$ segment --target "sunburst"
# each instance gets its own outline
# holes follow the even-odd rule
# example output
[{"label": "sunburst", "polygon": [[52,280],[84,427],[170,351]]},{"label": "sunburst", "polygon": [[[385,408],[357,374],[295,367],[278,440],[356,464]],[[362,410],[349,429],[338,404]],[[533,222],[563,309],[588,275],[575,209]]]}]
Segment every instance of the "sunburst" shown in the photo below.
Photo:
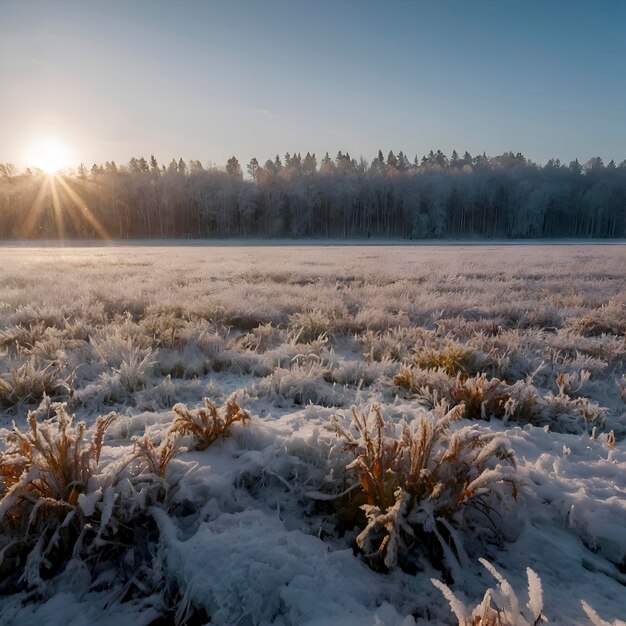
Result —
[{"label": "sunburst", "polygon": [[35,199],[30,209],[25,215],[20,228],[20,237],[27,238],[33,236],[46,212],[51,210],[57,238],[61,240],[66,239],[68,219],[73,227],[74,233],[78,234],[86,227],[92,236],[107,240],[110,238],[106,230],[95,216],[79,193],[70,183],[69,178],[61,171],[67,167],[70,151],[66,144],[55,138],[47,137],[33,144],[29,152],[30,160],[35,167],[45,173]]},{"label": "sunburst", "polygon": [[35,167],[44,171],[46,174],[51,175],[56,173],[63,168],[68,167],[69,163],[70,153],[69,147],[62,141],[54,137],[42,137],[31,146],[28,151],[29,159]]}]

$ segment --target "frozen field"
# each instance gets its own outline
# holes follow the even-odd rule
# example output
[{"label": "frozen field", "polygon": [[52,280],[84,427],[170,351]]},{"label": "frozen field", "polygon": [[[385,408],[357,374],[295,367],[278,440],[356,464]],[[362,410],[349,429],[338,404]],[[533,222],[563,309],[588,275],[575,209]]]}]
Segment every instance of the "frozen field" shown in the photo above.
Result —
[{"label": "frozen field", "polygon": [[[535,624],[625,624],[626,611],[626,245],[353,246],[246,246],[0,247],[0,475],[0,624],[191,624],[288,625]],[[88,426],[69,426],[57,401]],[[206,396],[222,410],[197,411]],[[114,412],[107,427],[95,418]],[[21,434],[10,435],[12,419]]]}]

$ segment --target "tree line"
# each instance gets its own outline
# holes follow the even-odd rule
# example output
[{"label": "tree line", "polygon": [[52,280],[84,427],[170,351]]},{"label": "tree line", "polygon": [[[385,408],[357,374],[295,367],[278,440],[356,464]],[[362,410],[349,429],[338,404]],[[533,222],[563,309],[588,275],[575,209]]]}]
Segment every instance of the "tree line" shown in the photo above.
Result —
[{"label": "tree line", "polygon": [[205,166],[199,161],[172,160],[168,165],[159,164],[155,158],[133,158],[123,167],[112,161],[49,177],[37,170],[19,171],[10,164],[0,164],[0,237],[4,239],[26,238],[43,239],[68,238],[379,238],[597,238],[626,236],[626,162],[605,164],[600,156],[581,164],[578,160],[565,164],[554,158],[542,166],[511,152],[492,157],[453,152],[449,157],[439,150],[410,161],[403,152],[378,153],[373,160],[356,159],[340,151],[333,159],[327,153],[319,162],[314,154],[287,153],[261,163],[254,157],[245,167],[246,177],[238,160],[232,156],[223,167]]}]

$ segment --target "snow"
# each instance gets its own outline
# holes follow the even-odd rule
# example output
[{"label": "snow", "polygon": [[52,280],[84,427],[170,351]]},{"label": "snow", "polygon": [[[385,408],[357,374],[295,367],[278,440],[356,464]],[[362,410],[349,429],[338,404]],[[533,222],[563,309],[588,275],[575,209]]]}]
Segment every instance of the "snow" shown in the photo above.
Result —
[{"label": "snow", "polygon": [[[172,466],[179,477],[172,514],[152,508],[160,533],[143,593],[129,593],[122,579],[93,584],[85,567],[75,563],[34,593],[22,591],[0,597],[0,624],[140,625],[176,613],[180,622],[206,614],[216,624],[398,625],[458,623],[446,599],[430,579],[445,582],[458,600],[457,610],[479,606],[489,588],[492,600],[503,597],[480,557],[501,574],[528,615],[541,611],[551,625],[621,624],[626,615],[626,409],[618,388],[625,374],[626,247],[620,245],[492,246],[272,246],[268,248],[196,246],[0,248],[0,375],[13,384],[10,371],[28,359],[70,384],[69,410],[92,426],[97,416],[115,410],[121,415],[107,433],[101,461],[121,463],[133,452],[133,436],[166,437],[178,401],[197,408],[205,395],[220,404],[232,393],[253,418],[249,425],[235,424],[230,435],[198,453],[184,436],[179,443],[187,449]],[[541,404],[546,427],[497,418],[459,420],[452,428],[503,434],[514,452],[520,488],[517,500],[507,502],[502,544],[464,535],[467,559],[454,581],[426,559],[416,571],[375,572],[352,550],[359,528],[338,530],[329,494],[344,492],[350,483],[350,456],[326,427],[332,416],[349,417],[349,406],[379,402],[386,417],[397,423],[427,409],[429,398],[393,384],[400,367],[411,365],[419,384],[442,389],[453,376],[414,365],[425,349],[440,350],[451,341],[472,350],[469,365],[512,384],[529,385],[542,398],[552,393],[551,411]],[[39,402],[28,399],[2,402],[0,426],[25,425],[26,410]],[[605,408],[595,422],[569,428],[579,398]],[[106,504],[103,491],[79,496],[78,505],[85,515]],[[15,338],[24,330],[31,334],[16,349]]]},{"label": "snow", "polygon": [[256,510],[247,510],[237,513],[223,513],[210,522],[201,524],[195,534],[185,541],[178,540],[174,526],[167,516],[159,512],[159,520],[165,546],[165,567],[174,572],[178,583],[186,591],[181,610],[187,601],[204,605],[215,624],[254,623],[259,625],[375,623],[409,626],[414,620],[402,618],[392,606],[382,602],[376,575],[355,559],[350,549],[332,550],[316,537],[295,529],[288,530],[277,512],[272,515]]}]

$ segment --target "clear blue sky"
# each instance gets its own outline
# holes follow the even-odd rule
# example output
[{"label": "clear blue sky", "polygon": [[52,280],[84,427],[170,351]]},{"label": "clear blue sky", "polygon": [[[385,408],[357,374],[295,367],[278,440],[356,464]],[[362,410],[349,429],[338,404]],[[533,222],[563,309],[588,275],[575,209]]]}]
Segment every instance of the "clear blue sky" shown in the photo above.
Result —
[{"label": "clear blue sky", "polygon": [[511,149],[542,163],[552,156],[567,160],[597,155],[620,161],[626,158],[626,2],[530,1],[403,2],[377,1],[221,1],[209,2],[0,0],[0,161],[28,165],[28,146],[41,135],[54,135],[73,147],[72,164],[154,155],[161,161],[180,156],[223,164],[232,153],[245,163],[254,155],[262,161],[274,154],[297,151],[335,154],[339,149],[371,159],[379,149],[404,150],[411,158],[433,149],[499,153]]}]

